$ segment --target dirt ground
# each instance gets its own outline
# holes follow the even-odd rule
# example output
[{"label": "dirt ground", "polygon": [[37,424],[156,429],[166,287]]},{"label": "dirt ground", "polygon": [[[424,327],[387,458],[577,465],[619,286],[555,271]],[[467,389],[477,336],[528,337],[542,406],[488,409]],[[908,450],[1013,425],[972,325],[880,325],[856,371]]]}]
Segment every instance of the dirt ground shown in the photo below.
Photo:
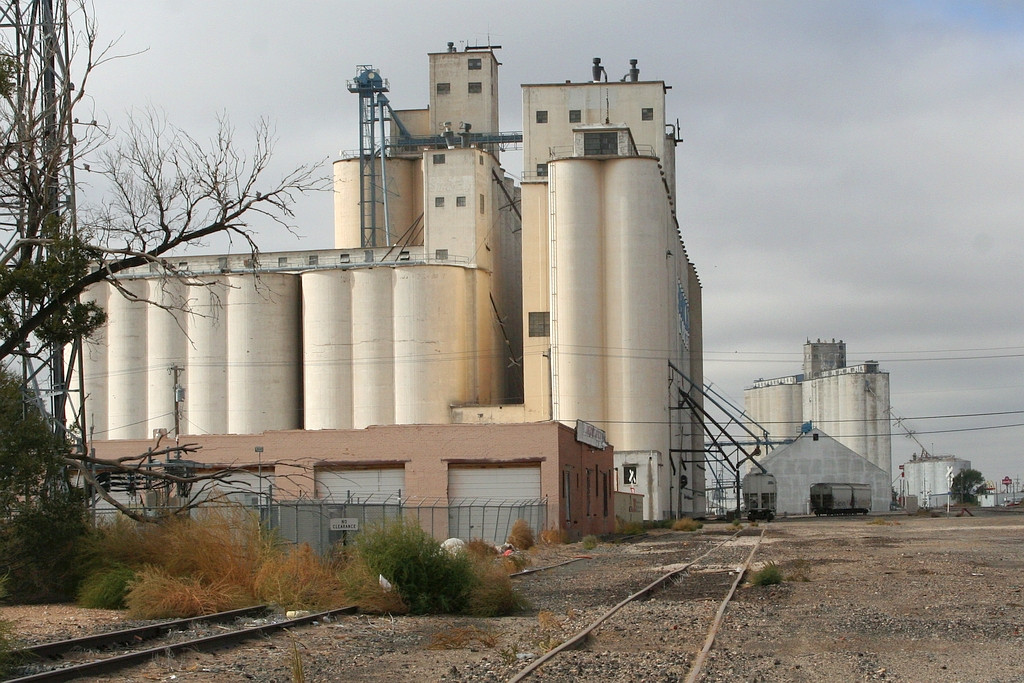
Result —
[{"label": "dirt ground", "polygon": [[[901,516],[783,520],[745,532],[752,548],[753,535],[766,531],[753,561],[778,563],[787,579],[780,585],[742,587],[730,604],[700,681],[1024,681],[1024,513],[976,511],[976,516]],[[526,613],[501,619],[353,616],[248,643],[230,650],[166,658],[95,681],[293,681],[294,662],[299,661],[306,681],[390,681],[411,677],[424,681],[507,681],[523,667],[669,567],[723,540],[731,531],[726,524],[708,524],[697,533],[657,531],[635,544],[604,544],[586,552],[578,544],[544,548],[532,556],[536,566],[580,556],[573,564],[515,580],[532,605]],[[545,681],[683,681],[729,583],[724,578],[745,551],[691,573],[661,597],[630,606],[605,624],[586,648],[546,664],[534,678]],[[82,635],[127,620],[125,614],[64,606],[0,607],[0,616],[13,622],[17,635],[30,642]]]}]

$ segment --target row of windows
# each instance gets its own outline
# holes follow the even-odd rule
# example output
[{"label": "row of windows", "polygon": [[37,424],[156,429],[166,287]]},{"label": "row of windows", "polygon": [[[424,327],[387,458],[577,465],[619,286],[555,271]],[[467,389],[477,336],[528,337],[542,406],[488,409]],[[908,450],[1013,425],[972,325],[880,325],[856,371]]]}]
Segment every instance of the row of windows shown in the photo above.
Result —
[{"label": "row of windows", "polygon": [[[436,93],[439,95],[446,95],[451,93],[451,84],[448,82],[438,82],[436,85]],[[482,82],[468,82],[468,93],[473,94],[483,93]]]},{"label": "row of windows", "polygon": [[[445,196],[434,196],[434,204],[435,208],[441,208],[445,207]],[[484,194],[479,194],[479,211],[481,214],[485,213],[486,207],[486,200]],[[461,208],[467,206],[467,196],[456,196],[456,207]]]},{"label": "row of windows", "polygon": [[[435,203],[434,206],[440,208],[445,206],[445,196],[436,196],[434,199]],[[465,196],[456,196],[456,207],[463,207],[467,206],[467,201]]]},{"label": "row of windows", "polygon": [[[582,123],[582,111],[577,109],[568,110],[568,121],[571,123]],[[641,108],[641,121],[652,121],[654,118],[654,109],[649,107]],[[548,110],[537,110],[535,113],[535,119],[537,123],[548,123]]]},{"label": "row of windows", "polygon": [[[446,155],[442,153],[432,154],[432,163],[436,165],[439,164],[446,164]],[[478,157],[479,165],[484,165],[484,160],[482,155]]]}]

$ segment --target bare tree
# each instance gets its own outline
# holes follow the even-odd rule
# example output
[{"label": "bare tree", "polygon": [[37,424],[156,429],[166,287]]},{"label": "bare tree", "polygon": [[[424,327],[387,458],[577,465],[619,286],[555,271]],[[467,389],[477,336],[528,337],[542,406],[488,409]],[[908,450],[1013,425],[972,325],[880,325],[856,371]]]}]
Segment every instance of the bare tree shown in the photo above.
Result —
[{"label": "bare tree", "polygon": [[[169,277],[180,277],[171,258],[188,247],[205,245],[217,235],[241,244],[258,264],[256,221],[293,232],[293,206],[300,195],[330,187],[318,164],[303,165],[270,179],[274,139],[272,127],[263,119],[255,124],[251,142],[243,145],[224,116],[211,140],[202,141],[173,126],[152,110],[134,114],[125,128],[110,132],[90,121],[84,125],[72,113],[82,103],[93,71],[114,56],[112,46],[98,47],[96,24],[82,0],[10,2],[0,22],[16,27],[15,40],[0,39],[0,371],[21,364],[23,379],[33,376],[28,364],[59,366],[50,387],[57,391],[69,384],[62,365],[65,348],[103,326],[106,315],[96,304],[80,299],[87,289],[104,281],[128,297],[117,277],[141,265]],[[165,485],[187,489],[189,482],[170,470],[156,471],[142,467],[151,452],[132,459],[104,462],[85,453],[83,429],[67,431],[79,441],[69,445],[68,463],[78,470],[81,480],[94,484],[97,466],[105,471],[145,473]],[[78,209],[75,198],[76,173],[102,180],[103,199],[93,208]],[[63,423],[64,403],[49,410],[56,423]],[[27,391],[43,409],[40,391]],[[190,446],[168,446],[180,455]]]}]

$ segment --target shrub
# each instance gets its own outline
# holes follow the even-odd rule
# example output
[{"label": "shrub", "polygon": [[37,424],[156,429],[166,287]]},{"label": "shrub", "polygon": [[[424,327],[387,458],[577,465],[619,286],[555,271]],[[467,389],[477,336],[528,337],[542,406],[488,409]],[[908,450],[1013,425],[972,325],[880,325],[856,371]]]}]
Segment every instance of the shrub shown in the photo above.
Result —
[{"label": "shrub", "polygon": [[378,574],[389,580],[413,613],[446,613],[459,612],[465,607],[474,582],[472,562],[467,553],[449,554],[414,521],[398,521],[374,528],[359,535],[356,544],[357,550],[374,576]]},{"label": "shrub", "polygon": [[87,576],[78,588],[77,603],[83,607],[98,609],[124,609],[126,605],[126,597],[135,575],[134,570],[122,565],[100,570]]},{"label": "shrub", "polygon": [[513,589],[509,575],[504,565],[486,561],[474,563],[473,569],[474,579],[465,608],[465,613],[479,617],[490,617],[510,615],[527,607],[527,603],[523,597]]},{"label": "shrub", "polygon": [[331,567],[305,543],[282,553],[266,558],[257,571],[253,581],[255,596],[259,602],[273,603],[283,609],[324,609],[341,606],[344,602],[344,592],[341,584]]},{"label": "shrub", "polygon": [[616,516],[615,531],[616,534],[627,535],[636,535],[644,533],[644,528],[642,523],[638,522],[630,522]]},{"label": "shrub", "polygon": [[586,535],[581,541],[581,546],[587,550],[591,550],[595,548],[598,544],[598,538],[593,535]]},{"label": "shrub", "polygon": [[560,545],[568,542],[568,536],[565,530],[558,528],[551,528],[543,531],[540,534],[542,542],[549,545]]},{"label": "shrub", "polygon": [[751,576],[750,583],[757,586],[764,586],[778,584],[783,581],[783,573],[781,568],[774,562],[770,562]]},{"label": "shrub", "polygon": [[678,531],[691,532],[702,528],[703,524],[702,523],[687,517],[675,521],[672,526],[672,530]]},{"label": "shrub", "polygon": [[146,567],[139,572],[126,598],[126,604],[133,617],[144,619],[152,619],[195,616],[244,607],[253,603],[249,592],[228,581],[203,582],[199,577],[170,575],[166,570],[155,567]]},{"label": "shrub", "polygon": [[498,549],[491,543],[482,539],[477,538],[469,541],[465,546],[465,550],[473,559],[492,559],[498,557]]},{"label": "shrub", "polygon": [[518,519],[513,525],[512,529],[506,541],[519,550],[527,550],[531,548],[535,545],[535,540],[533,531],[526,520],[522,519]]},{"label": "shrub", "polygon": [[73,599],[81,568],[75,560],[75,548],[88,529],[83,503],[76,492],[72,491],[18,502],[12,506],[13,513],[0,527],[0,574],[7,576],[7,589],[10,596],[21,603],[59,602]]},{"label": "shrub", "polygon": [[373,572],[362,557],[357,555],[352,557],[339,573],[338,577],[346,598],[357,606],[361,612],[373,614],[406,614],[410,609],[397,590],[386,590],[380,583],[378,573]]}]

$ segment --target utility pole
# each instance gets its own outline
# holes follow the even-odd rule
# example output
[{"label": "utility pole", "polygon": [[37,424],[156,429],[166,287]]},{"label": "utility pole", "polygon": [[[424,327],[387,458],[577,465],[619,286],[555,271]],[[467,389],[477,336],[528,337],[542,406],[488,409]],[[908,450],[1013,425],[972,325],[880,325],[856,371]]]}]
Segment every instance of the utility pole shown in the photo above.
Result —
[{"label": "utility pole", "polygon": [[174,435],[176,439],[180,436],[180,423],[182,411],[181,407],[185,397],[185,390],[180,381],[181,372],[184,370],[183,366],[173,364],[168,368],[168,372],[173,374],[173,389],[174,411]]}]

